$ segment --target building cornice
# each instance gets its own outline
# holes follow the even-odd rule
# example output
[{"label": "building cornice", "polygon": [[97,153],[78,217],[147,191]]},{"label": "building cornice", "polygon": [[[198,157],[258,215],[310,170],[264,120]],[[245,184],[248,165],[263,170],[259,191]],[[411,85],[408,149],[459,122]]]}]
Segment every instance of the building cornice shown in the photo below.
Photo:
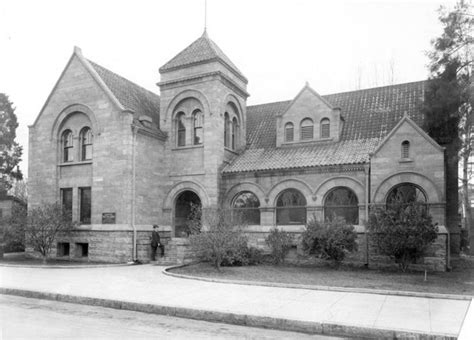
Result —
[{"label": "building cornice", "polygon": [[193,84],[201,82],[206,80],[206,78],[218,78],[228,87],[243,97],[246,98],[250,96],[249,93],[230,78],[220,71],[214,71],[212,72],[208,72],[186,77],[179,78],[172,80],[160,82],[156,84],[160,87],[161,91],[172,88],[179,87],[186,83],[189,84]]},{"label": "building cornice", "polygon": [[222,171],[222,176],[226,178],[247,177],[274,176],[281,176],[283,175],[288,176],[302,174],[336,173],[353,172],[365,172],[366,163],[361,163],[359,164],[351,164],[339,165],[316,167],[308,167],[284,169],[253,170],[227,173]]},{"label": "building cornice", "polygon": [[218,62],[225,66],[228,70],[232,72],[235,76],[241,80],[246,84],[248,84],[248,79],[244,76],[238,72],[231,66],[223,60],[220,58],[216,57],[214,58],[208,59],[191,63],[185,65],[181,65],[169,68],[164,69],[160,68],[159,71],[162,74],[167,73],[181,69],[187,68],[189,67],[201,65],[213,62]]}]

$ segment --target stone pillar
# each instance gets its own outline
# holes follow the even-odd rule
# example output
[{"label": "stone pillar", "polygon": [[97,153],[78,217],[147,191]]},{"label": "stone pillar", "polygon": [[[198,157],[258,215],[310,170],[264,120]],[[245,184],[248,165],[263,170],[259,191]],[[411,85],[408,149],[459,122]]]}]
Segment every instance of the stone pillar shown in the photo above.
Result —
[{"label": "stone pillar", "polygon": [[264,225],[271,226],[275,225],[275,215],[276,211],[274,207],[266,207],[262,208],[261,206],[260,211],[260,215],[261,213],[260,220],[260,225]]},{"label": "stone pillar", "polygon": [[315,218],[318,220],[322,220],[323,216],[323,207],[321,206],[308,206],[307,209],[306,221],[308,222],[314,218]]}]

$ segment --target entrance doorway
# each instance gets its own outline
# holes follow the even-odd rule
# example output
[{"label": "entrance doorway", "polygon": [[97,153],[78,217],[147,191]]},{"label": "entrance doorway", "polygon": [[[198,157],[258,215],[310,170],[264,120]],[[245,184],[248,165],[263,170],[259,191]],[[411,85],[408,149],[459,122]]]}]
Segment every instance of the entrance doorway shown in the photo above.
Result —
[{"label": "entrance doorway", "polygon": [[174,237],[188,237],[191,231],[192,225],[193,223],[200,222],[201,201],[198,195],[192,191],[184,191],[177,197],[175,207],[174,230]]}]

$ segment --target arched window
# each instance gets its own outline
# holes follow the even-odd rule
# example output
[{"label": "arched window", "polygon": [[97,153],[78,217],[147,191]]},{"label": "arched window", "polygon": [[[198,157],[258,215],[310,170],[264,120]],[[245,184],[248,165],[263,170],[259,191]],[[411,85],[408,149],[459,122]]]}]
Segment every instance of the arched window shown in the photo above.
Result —
[{"label": "arched window", "polygon": [[401,145],[401,158],[409,158],[409,154],[410,142],[408,141],[403,141]]},{"label": "arched window", "polygon": [[301,140],[309,140],[313,139],[313,122],[311,119],[307,118],[301,121],[300,132],[301,136],[300,137]]},{"label": "arched window", "polygon": [[89,127],[85,127],[81,130],[80,135],[81,155],[81,159],[82,161],[87,160],[91,160],[92,158],[92,143],[93,145],[92,136],[92,132],[90,128]]},{"label": "arched window", "polygon": [[185,119],[185,115],[183,112],[179,112],[176,119],[177,139],[177,146],[185,146],[186,142],[186,132]]},{"label": "arched window", "polygon": [[230,122],[229,115],[226,111],[224,121],[224,145],[225,147],[229,147],[229,136],[230,136],[229,132]]},{"label": "arched window", "polygon": [[194,135],[194,145],[198,145],[202,144],[203,140],[203,115],[201,111],[200,110],[196,110],[193,114]]},{"label": "arched window", "polygon": [[63,162],[69,162],[73,161],[73,135],[71,130],[67,130],[63,132],[61,140],[62,148],[62,158]]},{"label": "arched window", "polygon": [[330,138],[330,120],[327,118],[323,118],[320,123],[320,130],[321,128],[320,134],[321,138]]},{"label": "arched window", "polygon": [[306,200],[304,196],[298,190],[294,189],[287,189],[279,194],[276,204],[276,221],[277,225],[300,224],[306,224]]},{"label": "arched window", "polygon": [[241,221],[250,225],[260,225],[260,204],[259,200],[256,195],[249,191],[245,191],[239,193],[234,197],[232,205],[233,211],[234,216],[237,216],[239,221]]},{"label": "arched window", "polygon": [[293,142],[294,140],[294,127],[293,123],[289,122],[285,124],[285,142]]},{"label": "arched window", "polygon": [[388,209],[394,210],[398,210],[407,207],[408,205],[415,204],[425,209],[427,201],[426,196],[422,190],[417,186],[413,184],[409,183],[403,183],[392,188],[387,196],[386,204]]},{"label": "arched window", "polygon": [[237,119],[234,117],[232,121],[232,125],[231,127],[232,131],[231,138],[231,149],[234,150],[236,149],[237,143],[238,124]]},{"label": "arched window", "polygon": [[348,188],[344,187],[340,187],[332,190],[326,197],[324,204],[324,216],[326,220],[332,220],[336,217],[344,218],[345,222],[350,224],[357,225],[359,222],[359,214],[358,201],[357,197],[353,191]]}]

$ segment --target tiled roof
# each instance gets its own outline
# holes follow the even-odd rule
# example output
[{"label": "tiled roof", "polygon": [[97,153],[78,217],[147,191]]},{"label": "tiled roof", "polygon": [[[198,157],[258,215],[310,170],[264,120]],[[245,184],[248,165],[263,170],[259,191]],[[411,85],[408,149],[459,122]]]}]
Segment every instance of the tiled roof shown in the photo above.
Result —
[{"label": "tiled roof", "polygon": [[243,154],[236,158],[234,162],[223,171],[226,173],[252,171],[257,171],[285,169],[315,167],[339,165],[344,164],[362,164],[367,162],[369,154],[376,148],[380,140],[376,138],[362,140],[344,141],[337,143],[325,143],[302,146],[296,146],[267,149],[261,148],[255,148],[246,150]]},{"label": "tiled roof", "polygon": [[421,106],[424,96],[424,88],[427,81],[421,81],[394,85],[341,93],[322,96],[334,106],[341,108],[341,112],[345,120],[344,128],[342,134],[342,140],[350,140],[368,138],[382,138],[392,130],[405,113],[420,127],[423,125],[423,116],[421,110]]},{"label": "tiled roof", "polygon": [[247,106],[247,149],[230,164],[224,168],[223,172],[228,173],[247,171],[256,171],[350,164],[357,164],[367,162],[369,153],[373,152],[380,141],[386,136],[402,117],[405,113],[421,127],[423,123],[423,116],[420,109],[424,94],[425,81],[416,82],[348,92],[321,96],[335,107],[340,107],[344,121],[344,125],[340,142],[336,143],[313,144],[304,146],[276,147],[276,116],[283,113],[292,101],[285,101],[251,106]]},{"label": "tiled roof", "polygon": [[89,60],[88,61],[110,90],[120,103],[126,108],[136,112],[137,116],[146,115],[152,118],[157,127],[159,127],[160,97],[152,92],[147,90],[109,70]]},{"label": "tiled roof", "polygon": [[205,31],[202,36],[188,46],[160,68],[160,72],[170,71],[184,66],[188,66],[206,61],[219,60],[231,68],[242,77],[246,79],[242,73],[232,62],[218,46],[218,45],[209,38]]}]

